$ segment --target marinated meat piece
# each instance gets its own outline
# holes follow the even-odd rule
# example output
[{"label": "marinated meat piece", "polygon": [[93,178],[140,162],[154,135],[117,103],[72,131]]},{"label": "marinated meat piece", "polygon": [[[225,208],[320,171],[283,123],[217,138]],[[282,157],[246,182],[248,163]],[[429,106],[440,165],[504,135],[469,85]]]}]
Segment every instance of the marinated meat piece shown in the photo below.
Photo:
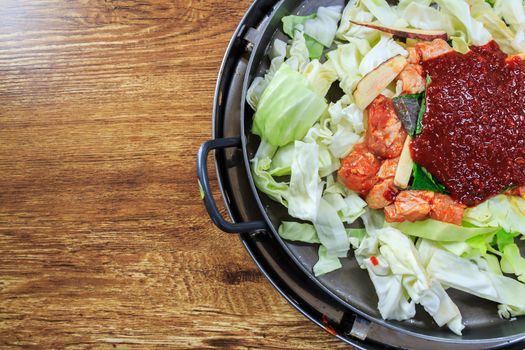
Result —
[{"label": "marinated meat piece", "polygon": [[399,193],[394,202],[394,204],[390,205],[385,208],[385,218],[387,222],[400,222],[409,221],[413,222],[425,219],[429,214],[431,210],[431,203],[434,197],[435,193],[430,191],[419,191],[410,190]]},{"label": "marinated meat piece", "polygon": [[393,203],[396,197],[399,192],[399,189],[395,187],[393,177],[386,179],[381,181],[375,185],[368,194],[365,199],[368,205],[372,209],[380,209],[384,208]]},{"label": "marinated meat piece", "polygon": [[412,64],[419,65],[421,61],[421,54],[420,50],[416,47],[409,47],[408,50],[409,55],[407,59],[409,64]]},{"label": "marinated meat piece", "polygon": [[393,178],[395,176],[397,168],[399,161],[399,157],[396,158],[384,160],[377,174],[377,175],[380,180],[384,180],[389,178]]},{"label": "marinated meat piece", "polygon": [[392,100],[380,94],[370,105],[368,109],[368,127],[366,137],[366,143],[370,151],[380,158],[395,158],[399,156],[401,152],[407,135],[403,127],[401,122],[398,118],[393,105]]},{"label": "marinated meat piece", "polygon": [[436,39],[431,42],[423,42],[416,44],[416,48],[419,52],[423,61],[426,61],[452,51],[452,49],[446,41],[442,39]]},{"label": "marinated meat piece", "polygon": [[381,209],[391,204],[399,192],[399,189],[394,184],[394,178],[399,160],[399,158],[395,158],[393,159],[388,159],[383,162],[377,174],[378,181],[367,195],[365,199],[369,207],[373,209]]},{"label": "marinated meat piece", "polygon": [[402,83],[402,95],[411,94],[416,94],[421,92],[425,90],[426,82],[423,76],[423,69],[421,65],[417,64],[408,64],[404,69],[398,76]]},{"label": "marinated meat piece", "polygon": [[436,193],[431,205],[431,209],[430,216],[432,219],[457,225],[461,225],[464,213],[466,206],[455,201],[449,196],[444,194]]},{"label": "marinated meat piece", "polygon": [[381,165],[380,161],[368,150],[365,144],[358,144],[347,157],[343,159],[341,167],[338,172],[338,180],[346,187],[362,195],[366,195],[371,189],[377,181],[377,173]]}]

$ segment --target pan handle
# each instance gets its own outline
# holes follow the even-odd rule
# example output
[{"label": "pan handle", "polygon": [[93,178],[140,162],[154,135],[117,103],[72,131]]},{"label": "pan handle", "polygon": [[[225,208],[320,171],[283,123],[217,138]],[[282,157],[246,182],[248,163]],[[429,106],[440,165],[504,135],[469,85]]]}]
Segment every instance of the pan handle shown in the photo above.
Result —
[{"label": "pan handle", "polygon": [[225,220],[220,213],[218,209],[211,193],[207,168],[207,157],[210,151],[216,149],[220,149],[241,146],[241,140],[238,136],[231,138],[223,138],[210,140],[202,144],[199,150],[197,158],[197,174],[203,194],[203,200],[209,215],[215,225],[220,229],[228,233],[241,233],[267,229],[267,224],[263,221],[257,221],[237,223],[232,223]]}]

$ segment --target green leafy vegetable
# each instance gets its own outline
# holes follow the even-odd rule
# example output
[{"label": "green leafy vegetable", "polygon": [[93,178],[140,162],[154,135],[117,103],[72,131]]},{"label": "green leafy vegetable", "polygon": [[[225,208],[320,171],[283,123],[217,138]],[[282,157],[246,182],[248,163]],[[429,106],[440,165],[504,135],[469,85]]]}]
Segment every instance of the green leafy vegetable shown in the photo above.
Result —
[{"label": "green leafy vegetable", "polygon": [[307,243],[320,243],[317,233],[313,225],[309,224],[294,222],[283,221],[280,226],[278,230],[279,235],[284,239],[293,241],[297,241]]},{"label": "green leafy vegetable", "polygon": [[434,179],[432,175],[423,167],[415,163],[414,162],[413,169],[413,182],[411,186],[411,190],[426,190],[441,193],[446,193],[445,187]]},{"label": "green leafy vegetable", "polygon": [[484,27],[482,23],[474,19],[472,16],[469,5],[466,0],[434,0],[439,6],[442,12],[448,16],[455,31],[460,31],[466,34],[468,44],[479,45],[484,45],[492,39],[490,32]]},{"label": "green leafy vegetable", "polygon": [[289,65],[283,64],[276,73],[260,99],[254,119],[252,132],[274,146],[283,146],[292,142],[303,138],[311,127],[321,116],[327,109],[328,105],[322,96],[320,96],[309,88],[307,80],[299,73],[291,69]]},{"label": "green leafy vegetable", "polygon": [[421,221],[411,222],[406,221],[401,223],[389,223],[390,226],[394,227],[407,235],[441,242],[462,242],[466,240],[488,234],[495,234],[500,228],[495,228],[465,227],[430,219]]},{"label": "green leafy vegetable", "polygon": [[338,269],[342,267],[342,265],[338,257],[334,254],[328,251],[328,250],[325,246],[321,245],[319,248],[318,253],[319,259],[317,263],[313,267],[314,276],[318,277],[322,275],[333,271]]},{"label": "green leafy vegetable", "polygon": [[258,189],[269,196],[269,197],[287,207],[288,205],[287,200],[289,189],[288,184],[281,182],[277,182],[270,173],[272,158],[275,154],[277,150],[277,147],[271,145],[262,139],[255,156],[251,161],[252,165],[251,167],[254,181]]},{"label": "green leafy vegetable", "polygon": [[421,108],[418,115],[417,122],[415,130],[415,135],[417,135],[421,134],[423,127],[423,121],[424,115],[426,111],[426,94],[425,94],[422,100],[421,104]]},{"label": "green leafy vegetable", "polygon": [[330,47],[334,40],[341,14],[342,6],[330,6],[328,7],[319,7],[315,18],[311,18],[304,22],[304,33],[326,47]]},{"label": "green leafy vegetable", "polygon": [[312,59],[320,59],[322,55],[324,50],[324,46],[320,43],[306,34],[303,36],[305,37],[306,45],[308,49],[309,53],[309,57]]},{"label": "green leafy vegetable", "polygon": [[304,25],[305,22],[310,19],[314,19],[316,16],[316,14],[310,14],[312,15],[304,16],[300,16],[292,15],[286,16],[282,18],[283,28],[283,32],[291,38],[295,37],[294,36],[295,31],[298,25]]},{"label": "green leafy vegetable", "polygon": [[514,238],[519,235],[515,233],[509,233],[504,230],[501,230],[497,233],[496,238],[496,242],[498,250],[502,252],[506,246],[513,244],[514,244]]},{"label": "green leafy vegetable", "polygon": [[504,273],[511,273],[516,275],[520,281],[525,282],[525,259],[521,255],[519,248],[514,242],[505,246],[503,250],[503,255],[501,261],[501,268]]},{"label": "green leafy vegetable", "polygon": [[464,216],[465,221],[477,226],[484,227],[500,227],[509,232],[513,232],[525,234],[525,199],[517,196],[498,195],[482,203],[475,207],[467,209]]},{"label": "green leafy vegetable", "polygon": [[288,197],[288,204],[289,214],[294,217],[304,220],[315,221],[318,215],[319,203],[323,190],[323,186],[319,174],[319,145],[315,143],[306,143],[299,141],[295,141],[292,163],[291,164],[291,173]]},{"label": "green leafy vegetable", "polygon": [[491,272],[482,270],[477,264],[468,259],[459,257],[453,254],[440,249],[430,243],[425,243],[426,251],[419,250],[423,260],[428,260],[427,270],[431,275],[442,283],[453,288],[490,300],[513,307],[512,314],[517,314],[525,310],[525,300],[522,295],[525,295],[525,284],[521,283],[515,279]]},{"label": "green leafy vegetable", "polygon": [[[310,20],[314,20],[318,17],[315,13],[307,16],[297,16],[293,15],[282,17],[283,28],[283,32],[291,38],[293,39],[295,35],[295,31],[299,29],[303,32],[305,23]],[[308,47],[309,57],[312,59],[318,59],[323,55],[324,45],[305,32],[304,37],[306,44],[307,49]]]},{"label": "green leafy vegetable", "polygon": [[389,5],[386,0],[361,0],[361,3],[378,19],[380,23],[387,26],[398,27],[406,27],[408,23],[400,16],[396,8]]}]

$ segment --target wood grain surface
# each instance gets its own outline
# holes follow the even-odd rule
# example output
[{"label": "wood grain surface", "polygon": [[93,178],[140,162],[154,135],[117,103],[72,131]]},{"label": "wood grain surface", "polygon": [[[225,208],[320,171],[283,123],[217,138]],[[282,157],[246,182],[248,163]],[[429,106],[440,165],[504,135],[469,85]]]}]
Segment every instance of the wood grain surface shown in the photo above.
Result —
[{"label": "wood grain surface", "polygon": [[0,347],[36,349],[143,348],[212,348],[333,349],[346,347],[299,315],[268,283],[254,265],[236,237],[223,234],[210,223],[199,196],[195,173],[195,157],[199,144],[210,138],[212,101],[216,77],[227,43],[250,1],[188,0],[37,0],[2,0],[0,4]]}]

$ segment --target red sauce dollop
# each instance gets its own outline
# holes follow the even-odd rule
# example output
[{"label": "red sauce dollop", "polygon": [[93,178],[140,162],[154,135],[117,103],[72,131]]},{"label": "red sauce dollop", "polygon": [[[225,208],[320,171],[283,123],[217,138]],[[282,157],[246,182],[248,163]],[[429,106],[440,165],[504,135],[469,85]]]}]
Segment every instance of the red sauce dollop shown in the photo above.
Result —
[{"label": "red sauce dollop", "polygon": [[432,79],[427,91],[427,110],[424,116],[422,133],[412,142],[411,151],[414,161],[424,167],[443,184],[454,199],[469,206],[475,205],[513,186],[525,186],[525,61],[517,56],[509,57],[501,51],[494,41],[480,47],[471,47],[471,51],[464,55],[456,52],[450,52],[422,63],[424,70]]}]

